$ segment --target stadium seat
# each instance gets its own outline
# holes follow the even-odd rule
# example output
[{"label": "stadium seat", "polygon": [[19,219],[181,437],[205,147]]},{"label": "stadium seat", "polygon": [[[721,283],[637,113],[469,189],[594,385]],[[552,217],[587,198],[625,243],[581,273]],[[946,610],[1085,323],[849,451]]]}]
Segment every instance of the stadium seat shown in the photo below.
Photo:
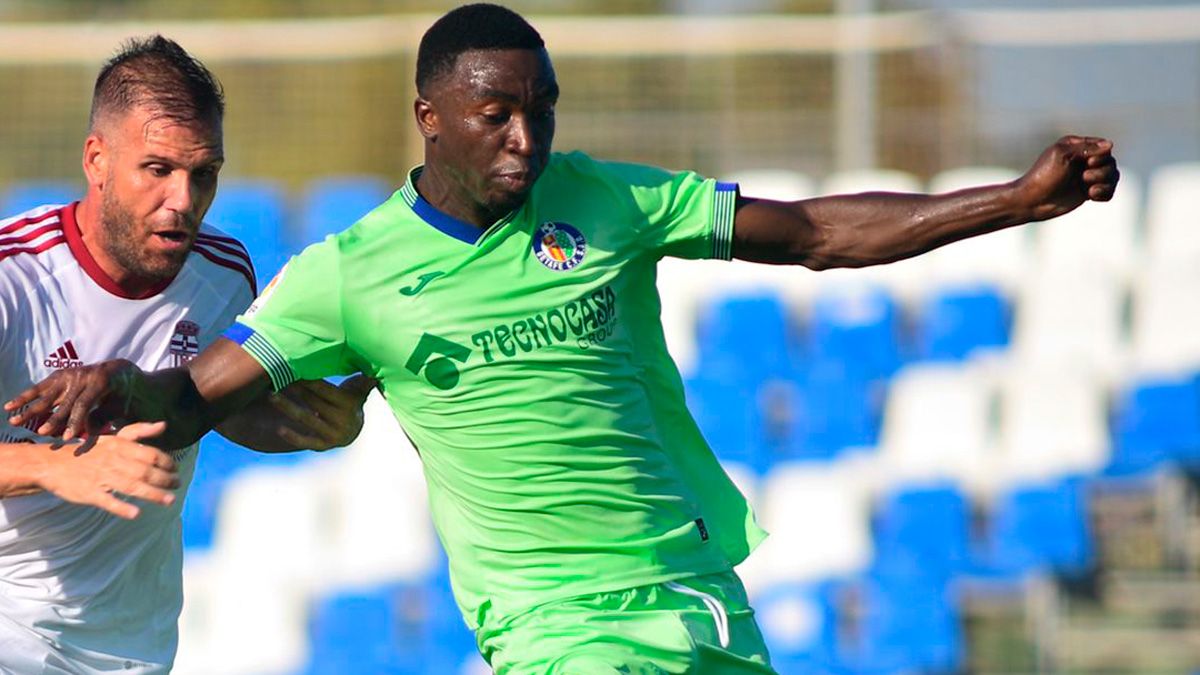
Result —
[{"label": "stadium seat", "polygon": [[991,285],[972,286],[936,290],[923,301],[917,318],[916,339],[919,358],[934,361],[963,361],[979,350],[995,350],[1007,347],[1009,330],[1009,305],[999,290]]},{"label": "stadium seat", "polygon": [[756,387],[767,380],[776,377],[787,377],[793,372],[797,357],[792,320],[784,302],[773,293],[719,297],[702,311],[698,327],[698,351],[704,377],[730,383],[743,383]]},{"label": "stadium seat", "polygon": [[849,576],[865,568],[871,560],[870,520],[867,489],[857,477],[834,464],[817,462],[789,462],[774,467],[762,483],[759,517],[763,527],[772,534],[740,569],[751,592],[782,583],[811,583]]},{"label": "stadium seat", "polygon": [[[989,283],[1000,288],[1005,294],[1014,295],[1031,259],[1028,228],[1015,227],[954,243],[926,254],[935,282],[940,285],[972,285],[980,282]],[[1006,169],[990,167],[972,167],[945,171],[932,177],[929,188],[932,193],[943,193],[976,186],[1010,181],[1018,176],[1016,172]]]},{"label": "stadium seat", "polygon": [[240,471],[230,479],[220,505],[212,555],[216,575],[222,580],[211,589],[211,648],[222,657],[222,671],[244,673],[293,671],[304,664],[306,646],[305,609],[310,594],[317,588],[329,564],[325,515],[331,511],[328,479],[321,461],[313,461],[291,466],[257,466]]},{"label": "stadium seat", "polygon": [[1132,332],[1133,366],[1139,374],[1162,376],[1182,375],[1200,370],[1200,313],[1194,311],[1196,298],[1200,296],[1200,266],[1193,261],[1179,261],[1154,263],[1145,268],[1134,287]]},{"label": "stadium seat", "polygon": [[[843,362],[825,361],[806,366],[795,378],[776,382],[766,388],[761,396],[766,412],[768,435],[774,461],[833,459],[847,449],[877,445],[880,419],[886,386],[882,380],[867,381],[855,372],[854,367]],[[772,414],[773,408],[781,408],[779,414]]]},{"label": "stadium seat", "polygon": [[964,665],[966,646],[960,613],[948,589],[940,584],[913,580],[902,581],[872,578],[861,584],[861,615],[849,663],[851,672],[876,673],[959,673]]},{"label": "stadium seat", "polygon": [[83,188],[74,182],[66,181],[46,180],[42,181],[29,181],[12,183],[5,189],[0,197],[0,218],[7,218],[43,205],[64,204],[80,199],[84,195]]},{"label": "stadium seat", "polygon": [[1105,203],[1087,202],[1074,211],[1058,218],[1034,225],[1038,264],[1038,268],[1077,271],[1094,270],[1116,282],[1128,281],[1142,253],[1142,243],[1138,228],[1142,197],[1141,183],[1137,175],[1122,166],[1119,184],[1112,200]]},{"label": "stadium seat", "polygon": [[907,366],[891,382],[883,417],[880,458],[883,473],[893,485],[936,483],[949,480],[971,491],[986,491],[995,479],[992,453],[993,441],[991,428],[993,389],[989,381],[973,368],[945,364],[932,363]]},{"label": "stadium seat", "polygon": [[799,172],[779,169],[747,169],[723,176],[720,180],[739,184],[740,195],[773,200],[791,201],[809,198],[816,194],[816,188],[811,178]]},{"label": "stadium seat", "polygon": [[849,170],[836,172],[827,177],[821,184],[820,192],[824,195],[849,194],[877,191],[907,193],[920,193],[922,188],[919,178],[910,173],[898,170],[876,169],[866,169],[862,170]]},{"label": "stadium seat", "polygon": [[271,180],[235,179],[223,180],[205,221],[241,241],[247,248],[255,267],[259,289],[263,288],[296,250],[289,246],[290,239],[287,233],[287,204],[285,191],[282,186]]},{"label": "stadium seat", "polygon": [[1125,287],[1122,281],[1099,268],[1064,268],[1044,268],[1027,278],[1023,285],[1014,323],[1013,352],[1017,360],[1030,364],[1066,366],[1093,373],[1110,380],[1118,375],[1125,360],[1126,346],[1124,325]]},{"label": "stadium seat", "polygon": [[[324,516],[330,521],[330,562],[323,581],[332,586],[363,586],[395,581],[412,582],[430,575],[439,563],[436,536],[431,525],[424,478],[420,458],[380,393],[372,392],[365,403],[363,429],[353,444],[329,458],[338,463],[329,480],[333,508]],[[380,537],[380,532],[390,532],[397,536]]]},{"label": "stadium seat", "polygon": [[758,622],[771,656],[772,665],[779,674],[828,672],[836,667],[838,656],[838,613],[834,587],[829,584],[793,584],[774,585],[757,594],[753,602]]},{"label": "stadium seat", "polygon": [[337,675],[354,672],[388,673],[398,675],[422,675],[425,671],[421,652],[425,642],[422,625],[424,617],[419,588],[392,586],[344,592],[321,598],[314,602],[308,625],[310,650],[308,667],[303,671],[309,675]]},{"label": "stadium seat", "polygon": [[1176,462],[1188,466],[1200,465],[1200,388],[1195,379],[1188,377],[1176,377],[1165,379],[1152,379],[1135,382],[1121,391],[1115,406],[1113,428],[1113,457],[1107,473],[1114,474],[1131,474],[1153,469],[1167,462]]},{"label": "stadium seat", "polygon": [[292,249],[299,250],[312,243],[322,240],[325,236],[344,230],[364,215],[386,201],[394,191],[392,185],[381,177],[364,175],[360,176],[333,176],[312,180],[305,188],[299,211],[299,226],[295,232],[285,233],[293,235],[290,242]]},{"label": "stadium seat", "polygon": [[1200,161],[1162,166],[1151,175],[1148,190],[1146,212],[1146,246],[1150,264],[1157,265],[1178,262],[1194,262],[1200,255],[1200,230],[1195,227],[1195,206],[1200,197]]},{"label": "stadium seat", "polygon": [[727,382],[707,376],[689,378],[685,382],[685,392],[688,407],[704,437],[721,462],[736,462],[761,473],[769,467],[771,456],[769,451],[759,402],[757,386],[743,382]]},{"label": "stadium seat", "polygon": [[872,565],[872,575],[881,579],[918,582],[923,580],[936,585],[947,583],[959,574],[970,571],[973,561],[970,533],[971,507],[966,497],[951,485],[896,490],[886,494],[875,510],[875,524],[874,543],[876,555]]},{"label": "stadium seat", "polygon": [[866,380],[886,379],[898,369],[903,360],[899,343],[900,325],[900,312],[897,303],[885,289],[874,285],[854,284],[834,289],[829,287],[817,297],[812,307],[805,338],[806,360],[817,363],[832,362],[844,364],[846,374]]},{"label": "stadium seat", "polygon": [[206,435],[201,442],[200,453],[197,459],[193,476],[182,510],[184,548],[191,550],[209,549],[212,545],[219,504],[228,480],[235,472],[260,460],[260,455],[233,443],[214,431]]},{"label": "stadium seat", "polygon": [[1054,480],[1070,475],[1097,472],[1108,463],[1110,452],[1105,391],[1094,378],[1086,373],[1061,366],[1036,365],[1028,367],[1014,367],[1006,373],[1001,388],[999,460],[998,474],[1006,482],[1040,482]]},{"label": "stadium seat", "polygon": [[1091,570],[1095,559],[1087,510],[1085,484],[1079,478],[1070,478],[1053,482],[1019,486],[1000,495],[992,509],[988,531],[988,565],[997,572],[1018,577],[1033,572],[1050,572],[1069,577],[1079,577]]}]

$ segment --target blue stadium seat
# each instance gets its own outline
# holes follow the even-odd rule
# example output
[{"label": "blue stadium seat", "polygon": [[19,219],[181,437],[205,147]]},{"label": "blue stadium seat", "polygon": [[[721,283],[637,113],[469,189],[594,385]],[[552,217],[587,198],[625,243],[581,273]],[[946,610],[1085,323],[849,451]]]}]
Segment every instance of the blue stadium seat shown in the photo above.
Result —
[{"label": "blue stadium seat", "polygon": [[209,223],[241,241],[247,248],[255,267],[259,289],[263,289],[295,250],[288,245],[286,195],[281,185],[269,180],[231,179],[223,182],[205,219]]},{"label": "blue stadium seat", "polygon": [[875,520],[875,543],[876,557],[872,572],[881,578],[903,580],[927,579],[932,583],[945,583],[961,573],[970,571],[973,561],[971,554],[970,529],[971,516],[968,502],[960,492],[950,486],[933,486],[923,488],[902,490],[888,495],[878,507]]},{"label": "blue stadium seat", "polygon": [[262,464],[284,466],[317,457],[317,453],[305,452],[268,454],[249,450],[226,439],[214,430],[201,439],[200,453],[181,513],[184,549],[208,549],[212,546],[219,504],[228,480],[240,470],[251,465]]},{"label": "blue stadium seat", "polygon": [[705,308],[698,323],[698,360],[702,372],[708,377],[730,383],[746,383],[756,386],[770,378],[787,377],[793,372],[796,359],[789,316],[783,301],[775,294],[764,294],[720,298]]},{"label": "blue stadium seat", "polygon": [[1072,478],[1051,485],[1021,486],[1001,496],[992,514],[989,538],[990,566],[999,572],[1018,577],[1033,571],[1050,571],[1069,577],[1081,577],[1092,569],[1094,554],[1087,512],[1085,487],[1081,480]]},{"label": "blue stadium seat", "polygon": [[900,313],[896,301],[885,289],[877,287],[856,287],[820,294],[813,305],[805,343],[808,357],[813,362],[833,361],[845,364],[848,372],[856,372],[864,379],[885,379],[894,373],[903,362],[899,341],[900,329]]},{"label": "blue stadium seat", "polygon": [[743,463],[761,473],[768,469],[770,460],[756,386],[742,382],[725,383],[707,376],[707,371],[702,368],[702,375],[685,381],[687,405],[705,438],[717,456],[723,461]]},{"label": "blue stadium seat", "polygon": [[67,181],[44,180],[38,181],[15,182],[8,187],[0,198],[0,218],[8,218],[41,205],[54,204],[64,204],[80,199],[83,195],[83,188],[75,183]]},{"label": "blue stadium seat", "polygon": [[1152,469],[1166,462],[1175,462],[1188,467],[1196,467],[1200,462],[1200,385],[1193,379],[1176,378],[1142,381],[1121,392],[1116,406],[1113,427],[1113,459],[1106,472],[1112,475],[1133,474]]},{"label": "blue stadium seat", "polygon": [[[790,416],[786,420],[788,426],[780,435],[782,441],[775,445],[775,461],[802,459],[831,459],[847,448],[873,446],[878,442],[880,419],[886,385],[881,381],[867,381],[857,376],[842,362],[826,361],[809,366],[796,379],[785,382],[791,387],[790,396],[785,397],[791,404]],[[772,419],[770,397],[764,397],[768,420]]]},{"label": "blue stadium seat", "polygon": [[961,361],[979,348],[1001,348],[1009,343],[1009,312],[1006,301],[998,289],[987,284],[936,291],[923,302],[919,314],[916,334],[918,355],[924,360]]},{"label": "blue stadium seat", "polygon": [[310,614],[310,662],[305,672],[309,675],[340,675],[344,673],[368,672],[392,675],[425,675],[422,650],[425,644],[424,624],[424,608],[420,588],[415,586],[386,586],[338,594],[318,600]]},{"label": "blue stadium seat", "polygon": [[298,249],[321,240],[327,235],[339,232],[388,199],[393,191],[392,186],[380,176],[332,176],[311,181],[306,188],[299,214],[299,226],[295,232],[296,238],[293,248]]},{"label": "blue stadium seat", "polygon": [[838,621],[835,585],[829,584],[787,584],[770,587],[759,593],[754,602],[756,615],[771,656],[772,664],[779,674],[794,673],[828,672],[836,667],[839,647],[837,639]]},{"label": "blue stadium seat", "polygon": [[853,647],[847,660],[853,664],[852,672],[883,673],[961,673],[965,657],[965,643],[960,613],[946,585],[931,581],[898,580],[873,578],[862,583],[860,599],[862,614]]}]

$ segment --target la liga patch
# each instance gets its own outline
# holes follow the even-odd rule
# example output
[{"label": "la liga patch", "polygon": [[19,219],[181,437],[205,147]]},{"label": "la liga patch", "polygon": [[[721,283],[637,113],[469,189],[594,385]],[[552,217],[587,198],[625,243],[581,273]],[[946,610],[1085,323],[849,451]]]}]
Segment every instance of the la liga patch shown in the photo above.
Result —
[{"label": "la liga patch", "polygon": [[582,262],[587,250],[587,243],[582,233],[570,224],[558,222],[547,222],[540,226],[533,239],[532,246],[535,256],[546,267],[555,271],[566,271],[575,268]]}]

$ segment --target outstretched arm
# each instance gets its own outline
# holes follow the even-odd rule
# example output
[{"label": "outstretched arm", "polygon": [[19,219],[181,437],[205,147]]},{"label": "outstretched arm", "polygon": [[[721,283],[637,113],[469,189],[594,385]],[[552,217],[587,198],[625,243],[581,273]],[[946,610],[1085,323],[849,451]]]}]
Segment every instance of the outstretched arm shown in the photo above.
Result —
[{"label": "outstretched arm", "polygon": [[232,341],[220,338],[186,366],[146,373],[127,360],[116,360],[85,367],[60,370],[5,404],[4,409],[13,414],[9,421],[15,425],[46,415],[46,420],[37,430],[40,435],[60,435],[68,441],[111,421],[166,421],[166,432],[152,440],[154,444],[166,448],[179,448],[190,444],[231,415],[267,393],[270,387],[269,376],[259,363]]},{"label": "outstretched arm", "polygon": [[1011,183],[974,188],[940,195],[881,193],[822,197],[794,202],[740,198],[735,219],[733,257],[750,261],[777,264],[800,264],[815,270],[883,264],[921,254],[945,244],[1027,222],[1045,220],[1065,214],[1088,200],[1106,201],[1112,198],[1119,176],[1110,141],[1091,137],[1065,136],[1044,151],[1027,173]]},{"label": "outstretched arm", "polygon": [[139,506],[114,497],[114,492],[166,506],[174,502],[175,496],[171,491],[179,486],[175,462],[164,452],[139,442],[161,433],[163,424],[130,424],[114,435],[95,436],[84,443],[0,443],[0,498],[22,496],[45,490],[53,493],[66,501],[95,506],[123,518],[131,519],[139,515]]},{"label": "outstretched arm", "polygon": [[363,424],[363,404],[377,381],[358,373],[337,385],[321,380],[302,380],[294,382],[278,392],[262,396],[237,413],[229,417],[216,427],[221,434],[233,442],[261,452],[290,452],[300,450],[325,450],[348,445],[358,436]]}]

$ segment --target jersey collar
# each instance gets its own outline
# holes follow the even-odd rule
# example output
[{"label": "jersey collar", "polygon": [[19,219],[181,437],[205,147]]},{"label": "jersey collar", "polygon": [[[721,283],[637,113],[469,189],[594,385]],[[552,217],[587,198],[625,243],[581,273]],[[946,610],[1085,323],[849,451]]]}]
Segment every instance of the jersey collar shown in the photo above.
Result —
[{"label": "jersey collar", "polygon": [[486,234],[511,221],[515,216],[519,208],[511,212],[485,230],[458,219],[437,209],[423,198],[417,191],[415,186],[423,170],[423,165],[418,165],[409,172],[407,180],[400,190],[401,195],[412,211],[425,222],[443,233],[471,245],[477,245]]},{"label": "jersey collar", "polygon": [[169,286],[173,279],[167,279],[139,294],[133,295],[122,289],[100,266],[94,258],[83,241],[76,217],[77,202],[73,202],[63,208],[60,216],[68,246],[79,265],[94,282],[107,292],[118,297],[128,299],[145,299],[159,294]]}]

